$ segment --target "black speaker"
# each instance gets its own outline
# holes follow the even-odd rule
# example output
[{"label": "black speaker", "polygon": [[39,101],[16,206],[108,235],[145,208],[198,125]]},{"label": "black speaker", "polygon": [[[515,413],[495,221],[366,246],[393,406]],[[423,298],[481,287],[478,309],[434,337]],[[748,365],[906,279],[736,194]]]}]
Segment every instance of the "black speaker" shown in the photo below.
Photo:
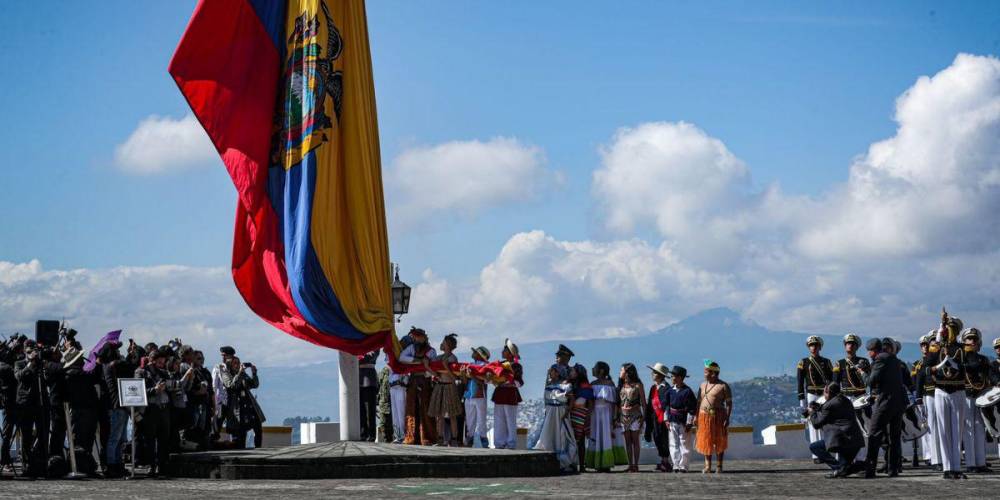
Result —
[{"label": "black speaker", "polygon": [[40,320],[36,321],[35,339],[36,342],[49,346],[56,346],[59,340],[60,321],[56,320]]}]

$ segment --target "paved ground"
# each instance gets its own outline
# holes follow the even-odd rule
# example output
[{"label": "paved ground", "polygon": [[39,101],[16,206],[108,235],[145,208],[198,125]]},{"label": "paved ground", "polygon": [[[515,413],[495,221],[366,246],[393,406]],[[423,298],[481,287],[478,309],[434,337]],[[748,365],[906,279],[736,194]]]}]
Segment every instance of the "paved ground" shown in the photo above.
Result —
[{"label": "paved ground", "polygon": [[44,498],[71,497],[75,499],[143,498],[292,498],[296,500],[361,495],[365,498],[372,498],[446,495],[450,498],[493,496],[510,498],[527,497],[553,497],[638,498],[671,496],[686,498],[750,498],[773,497],[801,498],[886,497],[912,497],[981,498],[994,497],[1000,489],[1000,474],[972,475],[966,481],[942,480],[939,473],[926,470],[906,470],[901,478],[827,480],[824,469],[802,461],[733,461],[723,475],[681,474],[656,473],[649,467],[637,474],[615,472],[606,474],[589,473],[581,475],[543,478],[446,479],[437,480],[394,479],[238,481],[177,479],[171,480],[107,481],[0,481],[0,498]]}]

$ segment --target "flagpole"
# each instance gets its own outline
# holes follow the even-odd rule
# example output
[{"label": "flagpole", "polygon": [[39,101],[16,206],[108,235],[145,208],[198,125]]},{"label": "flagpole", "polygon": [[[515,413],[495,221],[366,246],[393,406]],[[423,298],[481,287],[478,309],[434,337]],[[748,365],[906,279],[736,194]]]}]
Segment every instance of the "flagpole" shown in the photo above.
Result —
[{"label": "flagpole", "polygon": [[339,350],[339,404],[340,422],[339,429],[341,441],[360,441],[360,412],[359,389],[359,362],[357,357]]}]

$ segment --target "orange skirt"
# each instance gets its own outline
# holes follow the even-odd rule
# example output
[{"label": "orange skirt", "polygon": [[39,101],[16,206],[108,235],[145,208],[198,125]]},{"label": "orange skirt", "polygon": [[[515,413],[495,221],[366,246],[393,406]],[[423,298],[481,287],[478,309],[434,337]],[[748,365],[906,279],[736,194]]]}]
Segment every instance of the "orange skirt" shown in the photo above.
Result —
[{"label": "orange skirt", "polygon": [[697,451],[703,455],[708,455],[714,453],[722,453],[728,448],[728,429],[724,426],[725,420],[725,414],[717,411],[714,415],[704,411],[699,411],[697,424],[696,447]]}]

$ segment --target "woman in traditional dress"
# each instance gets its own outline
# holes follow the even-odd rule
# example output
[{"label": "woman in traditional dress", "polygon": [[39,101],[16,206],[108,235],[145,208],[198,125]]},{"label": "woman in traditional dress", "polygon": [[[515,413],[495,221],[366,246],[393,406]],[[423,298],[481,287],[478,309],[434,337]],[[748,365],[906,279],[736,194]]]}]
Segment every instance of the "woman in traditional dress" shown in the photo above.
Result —
[{"label": "woman in traditional dress", "polygon": [[576,443],[579,460],[579,470],[582,474],[585,470],[586,443],[590,428],[590,416],[592,411],[594,396],[593,390],[588,380],[587,371],[583,365],[578,364],[574,366],[575,378],[574,400],[570,413],[570,417]]},{"label": "woman in traditional dress", "polygon": [[[450,427],[450,441],[446,444],[450,446],[461,446],[461,442],[458,437],[458,416],[463,415],[463,405],[461,399],[461,394],[456,384],[457,374],[451,371],[449,364],[457,363],[457,357],[452,353],[457,346],[457,335],[453,333],[446,336],[440,346],[442,353],[434,359],[443,363],[445,370],[436,376],[428,408],[428,415],[436,420],[438,438],[437,445],[444,446],[444,431],[446,418]],[[425,358],[425,367],[430,370],[429,361]]]},{"label": "woman in traditional dress", "polygon": [[595,378],[591,385],[594,393],[594,403],[591,419],[590,437],[586,452],[586,466],[601,472],[609,472],[616,463],[613,448],[613,435],[615,422],[617,421],[618,405],[617,390],[609,374],[610,368],[607,363],[600,361],[595,364],[592,372]]},{"label": "woman in traditional dress", "polygon": [[716,473],[722,473],[724,453],[728,445],[728,429],[733,408],[731,388],[727,383],[719,379],[720,367],[715,361],[705,360],[704,365],[704,372],[705,380],[701,385],[698,392],[698,411],[696,448],[705,458],[703,473],[711,473],[713,453],[717,456],[717,462]]},{"label": "woman in traditional dress", "polygon": [[647,411],[644,387],[638,375],[635,365],[631,363],[625,363],[621,369],[619,385],[620,413],[620,422],[623,429],[625,450],[627,455],[628,472],[639,472],[638,464],[640,451],[640,442],[644,420],[644,415]]},{"label": "woman in traditional dress", "polygon": [[541,432],[534,449],[554,452],[560,465],[560,471],[566,473],[575,472],[578,464],[578,456],[576,443],[569,419],[569,402],[572,395],[572,385],[566,380],[561,379],[554,368],[550,368],[548,375],[549,382],[546,386],[544,395],[545,409]]}]

